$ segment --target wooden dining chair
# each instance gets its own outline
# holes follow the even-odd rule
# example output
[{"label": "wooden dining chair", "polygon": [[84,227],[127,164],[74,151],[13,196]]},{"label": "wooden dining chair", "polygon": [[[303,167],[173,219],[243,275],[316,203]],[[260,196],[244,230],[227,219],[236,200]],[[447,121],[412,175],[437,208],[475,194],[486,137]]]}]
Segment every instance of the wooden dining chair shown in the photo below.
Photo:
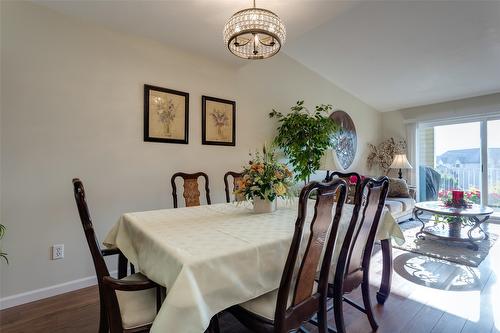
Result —
[{"label": "wooden dining chair", "polygon": [[[234,172],[232,171],[228,171],[224,176],[225,192],[226,198],[226,202],[229,203],[231,202],[231,198],[230,193],[234,193],[238,188],[239,186],[238,182],[242,180],[243,174],[243,173]],[[240,195],[235,195],[235,201],[243,201],[246,199]],[[233,181],[232,183],[233,183],[232,191],[230,191],[229,181],[229,177],[232,177]]]},{"label": "wooden dining chair", "polygon": [[99,333],[114,333],[123,332],[127,333],[148,332],[161,304],[161,287],[140,273],[136,273],[121,279],[111,278],[103,257],[103,253],[119,253],[118,249],[108,250],[100,250],[86,201],[85,191],[82,182],[77,178],[73,179],[74,195],[87,242],[91,253],[97,277],[100,300],[100,310]]},{"label": "wooden dining chair", "polygon": [[[283,271],[279,288],[276,290],[231,308],[229,310],[241,323],[256,332],[272,332],[283,333],[301,328],[302,323],[308,320],[317,313],[320,325],[319,333],[327,332],[326,315],[326,301],[328,282],[328,275],[344,200],[339,201],[334,207],[337,189],[345,200],[346,188],[345,181],[338,179],[328,183],[311,182],[302,189],[299,200],[298,216],[295,225],[295,230],[286,262]],[[310,226],[310,237],[302,237],[305,225],[308,207],[308,199],[312,192],[316,193],[315,199],[314,214]],[[321,260],[319,283],[315,283],[315,276]],[[304,253],[298,263],[299,253]]]},{"label": "wooden dining chair", "polygon": [[183,184],[183,196],[185,200],[185,207],[200,206],[200,192],[198,186],[198,179],[202,176],[205,180],[205,191],[207,204],[211,204],[210,196],[209,183],[209,179],[206,173],[200,172],[190,174],[181,172],[176,172],[171,178],[172,191],[174,208],[178,208],[177,189],[176,182],[176,178],[182,178],[184,183]]},{"label": "wooden dining chair", "polygon": [[[353,172],[348,173],[344,173],[336,171],[328,174],[327,175],[326,181],[331,181],[332,179],[339,178],[344,179],[348,185],[347,198],[347,203],[351,204],[355,204],[357,201],[357,197],[360,192],[360,189],[362,184],[362,180],[361,176],[357,173]],[[351,178],[355,178],[356,180],[354,184],[351,183]]]},{"label": "wooden dining chair", "polygon": [[[328,285],[328,297],[333,298],[333,306],[336,328],[339,333],[345,332],[345,326],[343,316],[343,301],[366,314],[373,331],[377,330],[378,326],[372,311],[369,286],[369,268],[376,234],[383,210],[388,189],[389,181],[387,177],[382,177],[377,180],[366,178],[361,185],[357,203],[354,209],[353,217],[346,233],[337,262],[334,278]],[[363,307],[348,299],[344,295],[351,292],[361,285]]]}]

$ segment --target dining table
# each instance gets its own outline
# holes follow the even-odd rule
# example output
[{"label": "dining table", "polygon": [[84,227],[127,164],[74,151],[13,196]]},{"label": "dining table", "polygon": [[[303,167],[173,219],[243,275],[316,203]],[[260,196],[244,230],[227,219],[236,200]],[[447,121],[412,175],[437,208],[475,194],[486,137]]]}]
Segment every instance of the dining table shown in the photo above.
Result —
[{"label": "dining table", "polygon": [[[211,318],[224,309],[248,301],[278,288],[294,231],[298,207],[297,200],[278,201],[278,209],[271,213],[254,214],[251,202],[227,203],[129,213],[123,214],[109,232],[103,243],[107,247],[119,249],[138,271],[168,290],[151,328],[151,332],[202,333],[208,328]],[[392,267],[391,238],[401,245],[404,241],[403,233],[390,213],[384,208],[376,237],[381,243],[383,267],[382,281],[377,296],[379,303],[383,303],[390,293]],[[340,239],[345,234],[353,213],[353,205],[345,204],[340,219],[333,261],[340,251]],[[314,200],[309,200],[306,221],[310,221],[314,214]],[[309,232],[306,226],[304,233]]]}]

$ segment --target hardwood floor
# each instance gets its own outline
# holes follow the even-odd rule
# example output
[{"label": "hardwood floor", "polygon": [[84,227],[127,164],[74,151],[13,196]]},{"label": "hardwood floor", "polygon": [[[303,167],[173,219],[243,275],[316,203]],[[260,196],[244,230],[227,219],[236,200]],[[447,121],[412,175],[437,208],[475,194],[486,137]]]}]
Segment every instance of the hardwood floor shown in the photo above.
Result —
[{"label": "hardwood floor", "polygon": [[[478,268],[466,267],[395,249],[394,254],[394,262],[393,287],[391,295],[384,306],[374,305],[375,313],[380,326],[378,332],[390,333],[423,332],[440,333],[444,332],[479,333],[489,333],[500,332],[500,284],[496,282],[500,272],[500,241],[498,241]],[[0,311],[0,333],[49,332],[53,333],[66,332],[76,333],[97,332],[98,322],[98,296],[97,287],[91,287],[43,300]],[[346,304],[344,310],[348,332],[358,333],[371,331],[368,321],[363,314]],[[221,329],[223,333],[244,333],[249,332],[226,313],[221,320]],[[378,283],[381,272],[381,252],[377,248],[372,262],[371,281],[375,287]],[[354,292],[349,298],[361,302],[360,292]],[[491,226],[499,233],[500,225]],[[375,304],[375,288],[374,286],[372,300]],[[305,326],[315,332],[314,326]]]}]

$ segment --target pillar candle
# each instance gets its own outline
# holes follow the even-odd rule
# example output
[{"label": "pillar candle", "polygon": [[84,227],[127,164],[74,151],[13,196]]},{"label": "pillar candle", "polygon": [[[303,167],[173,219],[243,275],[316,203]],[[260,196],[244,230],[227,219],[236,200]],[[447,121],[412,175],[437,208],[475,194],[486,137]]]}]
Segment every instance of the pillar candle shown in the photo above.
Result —
[{"label": "pillar candle", "polygon": [[464,195],[464,191],[458,190],[452,190],[452,201],[454,204],[458,204],[462,202]]}]

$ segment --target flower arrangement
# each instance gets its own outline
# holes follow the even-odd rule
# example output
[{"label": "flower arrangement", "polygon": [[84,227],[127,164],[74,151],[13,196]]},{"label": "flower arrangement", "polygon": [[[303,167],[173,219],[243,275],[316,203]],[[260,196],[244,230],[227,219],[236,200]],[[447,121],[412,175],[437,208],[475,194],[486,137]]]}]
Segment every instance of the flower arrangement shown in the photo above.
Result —
[{"label": "flower arrangement", "polygon": [[444,191],[440,197],[445,207],[458,208],[470,208],[474,202],[469,199],[473,196],[480,195],[475,193],[459,191]]},{"label": "flower arrangement", "polygon": [[480,204],[481,198],[480,190],[475,188],[470,188],[469,191],[465,192],[467,199],[473,203],[478,204]]},{"label": "flower arrangement", "polygon": [[[357,181],[357,177],[353,175],[349,177],[349,185],[356,185]],[[363,182],[366,178],[365,176],[361,175],[360,177],[360,181]]]},{"label": "flower arrangement", "polygon": [[264,145],[262,152],[258,152],[249,155],[252,157],[247,166],[244,167],[243,175],[238,184],[235,194],[244,196],[246,199],[251,200],[257,197],[264,200],[274,201],[277,197],[284,198],[288,198],[292,196],[293,175],[285,164],[277,162],[273,150],[267,150]]},{"label": "flower arrangement", "polygon": [[[465,203],[469,206],[472,204],[480,204],[481,198],[481,194],[479,189],[472,187],[468,189],[470,190],[464,191],[464,197],[463,199]],[[447,201],[449,204],[452,200],[452,192],[451,190],[447,190],[441,189],[438,193],[438,198],[446,205]],[[447,206],[450,207],[452,206]]]}]

